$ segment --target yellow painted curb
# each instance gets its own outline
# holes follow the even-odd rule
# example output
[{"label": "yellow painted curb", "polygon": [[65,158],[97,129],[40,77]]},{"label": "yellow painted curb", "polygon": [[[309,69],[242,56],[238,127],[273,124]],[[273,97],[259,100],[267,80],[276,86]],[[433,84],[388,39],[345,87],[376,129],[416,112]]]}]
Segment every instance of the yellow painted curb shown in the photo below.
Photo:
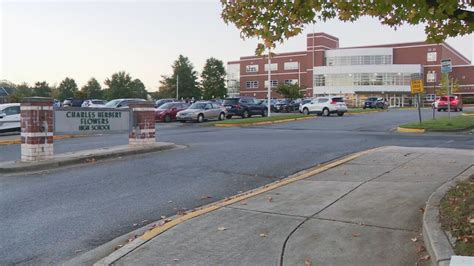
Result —
[{"label": "yellow painted curb", "polygon": [[[59,140],[73,138],[84,137],[84,135],[56,135],[58,136],[53,136],[53,140]],[[21,136],[19,139],[5,140],[1,141],[0,139],[0,145],[8,145],[17,144],[21,144]]]},{"label": "yellow painted curb", "polygon": [[474,116],[474,113],[463,113],[460,115],[467,116]]},{"label": "yellow painted curb", "polygon": [[426,130],[425,129],[421,129],[407,128],[398,127],[397,130],[398,132],[405,133],[425,133]]},{"label": "yellow painted curb", "polygon": [[272,121],[265,121],[252,123],[234,124],[220,124],[218,123],[213,125],[216,127],[242,127],[258,125],[265,125],[282,123],[301,120],[306,120],[316,118],[312,116],[309,117],[306,117],[292,118],[280,120]]},{"label": "yellow painted curb", "polygon": [[160,226],[155,227],[144,233],[140,238],[142,241],[147,241],[159,235],[175,226],[191,219],[211,212],[221,208],[235,203],[258,195],[283,186],[309,177],[320,173],[362,156],[380,149],[381,148],[376,148],[352,154],[341,159],[308,169],[295,174],[286,178],[253,190],[232,196],[187,213]]}]

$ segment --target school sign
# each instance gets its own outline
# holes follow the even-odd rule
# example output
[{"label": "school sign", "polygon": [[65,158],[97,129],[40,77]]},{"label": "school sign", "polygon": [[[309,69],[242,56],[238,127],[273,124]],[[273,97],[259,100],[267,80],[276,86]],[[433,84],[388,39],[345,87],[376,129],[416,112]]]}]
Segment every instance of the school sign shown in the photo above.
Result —
[{"label": "school sign", "polygon": [[129,132],[130,124],[130,113],[129,109],[119,110],[121,109],[97,108],[61,108],[54,111],[54,129],[55,133],[64,134],[96,134],[119,133]]}]

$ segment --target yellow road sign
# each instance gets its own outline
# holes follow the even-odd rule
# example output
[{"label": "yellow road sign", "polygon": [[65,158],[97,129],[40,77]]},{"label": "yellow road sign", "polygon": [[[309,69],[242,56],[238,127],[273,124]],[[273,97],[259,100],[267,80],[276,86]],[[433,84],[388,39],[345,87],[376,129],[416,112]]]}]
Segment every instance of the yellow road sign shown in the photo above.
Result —
[{"label": "yellow road sign", "polygon": [[424,92],[423,81],[421,80],[412,80],[411,83],[411,93],[413,94],[422,93]]}]

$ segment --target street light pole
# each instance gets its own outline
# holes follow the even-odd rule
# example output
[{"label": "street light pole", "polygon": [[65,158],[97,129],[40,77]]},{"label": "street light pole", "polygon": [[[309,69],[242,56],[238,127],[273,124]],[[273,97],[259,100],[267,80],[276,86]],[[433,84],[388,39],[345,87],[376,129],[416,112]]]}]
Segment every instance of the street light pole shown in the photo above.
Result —
[{"label": "street light pole", "polygon": [[268,52],[268,80],[267,97],[267,106],[268,112],[267,110],[268,116],[269,117],[271,117],[271,57],[271,51],[269,47]]}]

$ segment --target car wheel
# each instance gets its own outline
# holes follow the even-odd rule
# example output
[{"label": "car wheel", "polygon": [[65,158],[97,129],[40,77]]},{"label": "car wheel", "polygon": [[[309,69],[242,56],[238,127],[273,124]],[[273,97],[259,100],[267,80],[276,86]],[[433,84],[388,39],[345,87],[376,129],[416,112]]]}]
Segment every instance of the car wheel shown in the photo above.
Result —
[{"label": "car wheel", "polygon": [[325,108],[323,110],[323,115],[326,116],[330,116],[330,114],[329,109]]},{"label": "car wheel", "polygon": [[441,112],[441,109],[437,109],[438,112]]},{"label": "car wheel", "polygon": [[231,119],[232,117],[232,115],[227,115],[226,117],[227,119]]},{"label": "car wheel", "polygon": [[249,114],[247,110],[244,110],[243,115],[242,113],[242,118],[248,118],[249,116]]},{"label": "car wheel", "polygon": [[171,116],[170,115],[166,115],[165,118],[165,122],[169,123],[170,121],[171,123]]},{"label": "car wheel", "polygon": [[199,114],[197,118],[197,122],[200,123],[202,123],[204,120],[204,115],[203,114]]},{"label": "car wheel", "polygon": [[220,113],[219,118],[218,116],[218,120],[224,120],[225,118],[225,114],[224,113]]},{"label": "car wheel", "polygon": [[262,115],[262,117],[267,117],[268,115],[268,110],[266,109],[264,109]]},{"label": "car wheel", "polygon": [[309,109],[308,108],[304,108],[303,110],[303,114],[305,115],[309,115]]},{"label": "car wheel", "polygon": [[338,112],[337,115],[341,117],[342,116],[344,115],[344,112]]},{"label": "car wheel", "polygon": [[460,111],[463,111],[463,108],[459,108]]}]

